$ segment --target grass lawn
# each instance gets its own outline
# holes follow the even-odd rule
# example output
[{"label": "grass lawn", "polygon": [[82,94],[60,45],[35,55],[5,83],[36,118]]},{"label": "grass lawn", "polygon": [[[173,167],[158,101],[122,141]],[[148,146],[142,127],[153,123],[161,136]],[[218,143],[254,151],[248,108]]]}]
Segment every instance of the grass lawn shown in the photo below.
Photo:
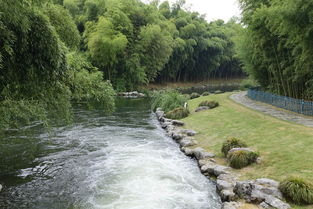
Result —
[{"label": "grass lawn", "polygon": [[[238,137],[243,140],[253,149],[259,152],[262,158],[262,163],[258,165],[253,165],[237,171],[242,174],[242,179],[255,179],[261,177],[268,177],[280,181],[291,175],[297,175],[303,177],[312,182],[313,182],[313,128],[306,127],[277,119],[250,109],[236,103],[228,98],[232,93],[224,93],[226,94],[212,95],[195,99],[189,101],[189,107],[191,111],[191,115],[183,120],[186,124],[186,128],[195,130],[199,133],[194,137],[198,140],[199,144],[197,145],[214,152],[217,156],[217,161],[223,164],[227,163],[223,157],[220,150],[223,142],[230,136]],[[214,109],[195,113],[194,111],[198,105],[202,100],[215,100],[219,102],[220,106]],[[313,208],[313,206],[309,207],[293,207],[296,208]]]}]

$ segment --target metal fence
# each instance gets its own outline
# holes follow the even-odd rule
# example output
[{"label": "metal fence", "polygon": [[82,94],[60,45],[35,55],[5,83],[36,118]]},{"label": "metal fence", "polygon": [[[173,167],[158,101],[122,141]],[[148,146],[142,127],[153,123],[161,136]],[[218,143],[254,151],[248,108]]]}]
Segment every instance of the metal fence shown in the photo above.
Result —
[{"label": "metal fence", "polygon": [[247,96],[251,99],[269,104],[281,108],[301,114],[311,116],[313,116],[313,102],[282,96],[277,95],[257,90],[253,89],[249,89],[248,92]]}]

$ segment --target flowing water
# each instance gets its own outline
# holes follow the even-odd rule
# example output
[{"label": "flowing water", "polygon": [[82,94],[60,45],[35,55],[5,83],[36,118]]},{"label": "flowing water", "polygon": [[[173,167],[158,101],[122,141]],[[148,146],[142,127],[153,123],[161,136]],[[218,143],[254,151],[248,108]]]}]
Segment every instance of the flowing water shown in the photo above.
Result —
[{"label": "flowing water", "polygon": [[177,144],[167,137],[149,109],[146,100],[120,100],[116,113],[111,116],[105,116],[99,111],[92,111],[81,108],[75,108],[75,123],[69,127],[54,128],[52,133],[46,133],[42,127],[27,127],[23,130],[13,131],[1,137],[0,148],[1,153],[0,178],[0,184],[4,184],[4,189],[0,193],[0,208],[55,209],[157,209],[210,209],[221,208],[220,200],[215,191],[215,186],[201,174],[195,161],[188,158],[181,153]]}]

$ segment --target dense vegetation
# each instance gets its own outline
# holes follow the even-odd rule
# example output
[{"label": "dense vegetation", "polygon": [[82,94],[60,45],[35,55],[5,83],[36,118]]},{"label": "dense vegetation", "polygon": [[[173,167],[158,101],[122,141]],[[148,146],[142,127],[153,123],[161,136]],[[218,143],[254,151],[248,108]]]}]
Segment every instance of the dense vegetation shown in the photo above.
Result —
[{"label": "dense vegetation", "polygon": [[244,64],[244,69],[266,90],[282,95],[298,98],[313,99],[313,61],[313,17],[312,13],[313,9],[313,1],[301,0],[240,0],[241,5],[243,12],[243,16],[242,20],[245,28],[239,37],[237,46],[238,54]]},{"label": "dense vegetation", "polygon": [[110,83],[103,80],[103,74],[95,67],[82,55],[75,50],[79,47],[81,37],[68,11],[62,7],[57,5],[45,3],[41,1],[17,0],[19,1],[3,0],[0,3],[0,115],[0,129],[6,128],[17,127],[27,124],[33,121],[42,121],[46,124],[51,118],[58,122],[67,122],[71,120],[71,100],[81,101],[92,100],[100,102],[106,112],[111,112],[114,108],[114,91]]},{"label": "dense vegetation", "polygon": [[234,45],[233,38],[242,27],[233,20],[227,23],[220,20],[209,23],[199,13],[183,10],[184,0],[179,0],[171,5],[166,1],[162,2],[156,1],[146,4],[138,0],[20,0],[14,1],[2,0],[0,4],[0,108],[1,119],[0,126],[4,128],[16,126],[36,120],[45,121],[49,118],[55,118],[60,114],[62,121],[69,121],[71,117],[71,100],[80,101],[99,101],[107,112],[111,112],[114,108],[114,93],[110,82],[117,91],[134,90],[140,85],[156,81],[196,81],[211,78],[238,76],[242,75],[239,61],[234,55]]}]

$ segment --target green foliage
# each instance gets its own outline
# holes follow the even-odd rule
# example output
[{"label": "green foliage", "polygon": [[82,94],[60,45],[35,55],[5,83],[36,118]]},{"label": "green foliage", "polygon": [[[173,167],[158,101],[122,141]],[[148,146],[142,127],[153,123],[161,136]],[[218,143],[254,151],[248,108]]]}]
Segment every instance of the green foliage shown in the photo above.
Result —
[{"label": "green foliage", "polygon": [[190,99],[194,99],[200,97],[200,94],[194,92],[194,94],[193,92],[190,96]]},{"label": "green foliage", "polygon": [[241,33],[241,37],[236,39],[237,56],[243,61],[245,71],[265,89],[277,94],[298,98],[312,99],[313,81],[312,63],[313,51],[312,14],[313,2],[304,0],[295,1],[289,0],[286,1],[282,0],[240,0],[243,11],[243,21],[246,27]]},{"label": "green foliage", "polygon": [[252,88],[259,86],[258,85],[256,81],[250,78],[246,79],[245,79],[241,82],[240,87],[241,90],[244,90]]},{"label": "green foliage", "polygon": [[237,138],[233,137],[230,137],[228,140],[223,143],[221,151],[224,155],[225,156],[227,156],[228,152],[232,149],[234,148],[238,148],[247,147],[246,143]]},{"label": "green foliage", "polygon": [[208,92],[203,92],[201,96],[209,96],[211,94]]},{"label": "green foliage", "polygon": [[159,92],[155,92],[152,96],[151,106],[154,111],[158,108],[162,108],[163,111],[168,112],[176,108],[181,107],[187,102],[187,98],[178,92],[176,91],[157,91]]},{"label": "green foliage", "polygon": [[72,94],[71,98],[76,101],[82,101],[91,103],[96,102],[101,105],[102,108],[107,112],[113,112],[115,105],[114,99],[115,95],[115,92],[112,87],[109,81],[103,81],[103,73],[96,68],[91,65],[82,54],[74,53],[70,53],[67,58],[70,70],[69,71],[69,84]]},{"label": "green foliage", "polygon": [[210,108],[211,109],[215,108],[219,106],[219,103],[215,101],[209,101],[205,100],[207,101],[202,101],[199,105],[199,107],[204,106],[206,106]]},{"label": "green foliage", "polygon": [[24,125],[28,125],[35,121],[47,121],[47,116],[45,107],[41,104],[35,101],[20,100],[20,101],[5,100],[0,103],[0,118],[1,116],[0,125],[0,129],[17,128]]},{"label": "green foliage", "polygon": [[257,153],[249,151],[243,150],[239,150],[237,151],[233,151],[235,152],[228,153],[227,157],[231,167],[236,169],[240,169],[249,165],[255,162],[259,155]]},{"label": "green foliage", "polygon": [[73,49],[77,48],[80,42],[80,35],[74,22],[68,11],[63,7],[59,5],[53,5],[49,4],[45,9],[45,13],[49,18],[49,20],[53,27],[54,27],[60,38],[65,44],[68,47]]},{"label": "green foliage", "polygon": [[188,117],[189,113],[190,113],[189,110],[183,107],[179,107],[174,109],[173,110],[166,113],[165,116],[166,118],[173,119],[181,119],[187,117]]},{"label": "green foliage", "polygon": [[313,204],[313,187],[312,183],[305,180],[305,179],[298,177],[289,177],[280,183],[279,188],[280,190],[286,198],[294,203],[299,205],[308,204]]},{"label": "green foliage", "polygon": [[70,16],[63,7],[41,2],[25,1],[12,1],[4,0],[0,2],[0,28],[1,34],[0,39],[2,46],[0,49],[0,99],[1,129],[14,128],[29,124],[35,121],[41,121],[46,125],[52,123],[66,123],[70,122],[72,118],[71,103],[72,98],[83,100],[93,100],[102,101],[102,103],[109,112],[113,111],[114,101],[114,91],[108,82],[103,82],[103,75],[92,67],[90,63],[82,61],[77,58],[69,64],[66,58],[66,54],[68,50],[65,45],[75,48],[79,41],[80,37]]},{"label": "green foliage", "polygon": [[114,26],[110,20],[103,18],[105,17],[100,17],[96,25],[88,24],[86,35],[87,39],[87,43],[90,55],[93,62],[97,67],[105,69],[108,77],[110,79],[112,75],[112,69],[118,61],[118,56],[122,54],[126,47],[128,42],[126,36],[121,33],[114,30]]}]

